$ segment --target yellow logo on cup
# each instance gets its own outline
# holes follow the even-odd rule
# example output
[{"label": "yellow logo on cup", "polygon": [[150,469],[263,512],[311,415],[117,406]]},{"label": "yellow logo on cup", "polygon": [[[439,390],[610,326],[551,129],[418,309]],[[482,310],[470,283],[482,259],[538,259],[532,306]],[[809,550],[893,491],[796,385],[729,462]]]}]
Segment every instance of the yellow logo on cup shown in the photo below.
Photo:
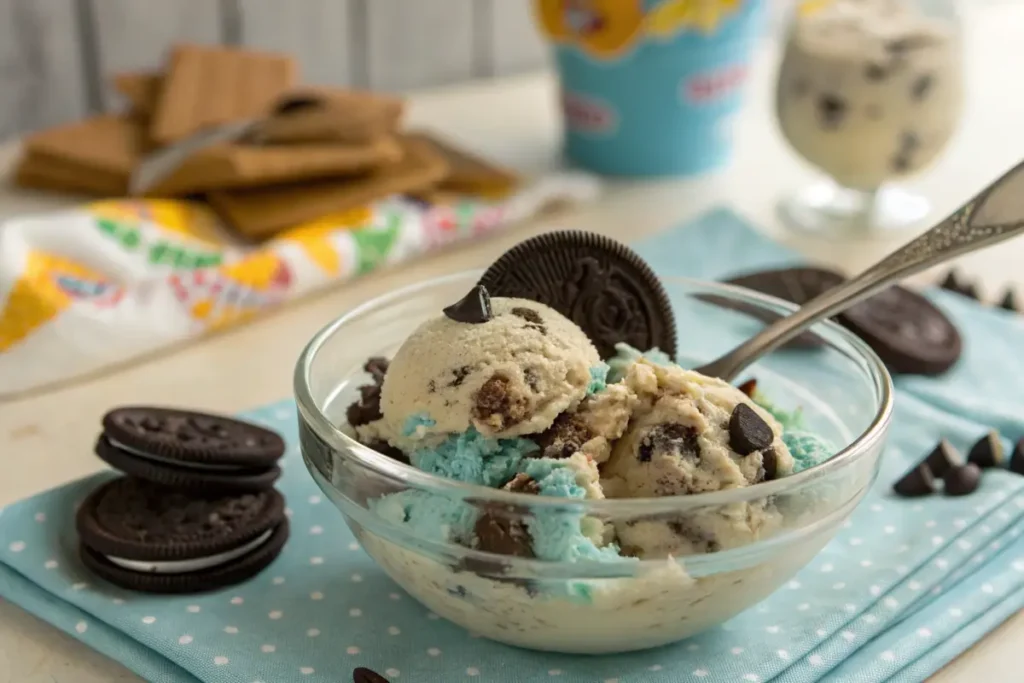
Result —
[{"label": "yellow logo on cup", "polygon": [[649,11],[645,27],[648,33],[659,38],[669,38],[684,30],[695,29],[708,34],[713,33],[725,18],[737,11],[744,0],[669,0]]},{"label": "yellow logo on cup", "polygon": [[577,45],[586,52],[596,57],[607,58],[616,56],[631,46],[643,25],[644,11],[642,0],[535,0],[535,13],[542,32],[555,42],[569,43]]}]

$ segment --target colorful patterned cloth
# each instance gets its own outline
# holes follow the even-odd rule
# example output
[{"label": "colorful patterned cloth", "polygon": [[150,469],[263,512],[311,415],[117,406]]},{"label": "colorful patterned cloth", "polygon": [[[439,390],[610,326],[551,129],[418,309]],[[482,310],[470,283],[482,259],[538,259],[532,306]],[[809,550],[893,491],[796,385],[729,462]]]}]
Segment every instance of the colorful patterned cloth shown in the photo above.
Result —
[{"label": "colorful patterned cloth", "polygon": [[243,322],[264,311],[331,284],[343,282],[381,267],[392,266],[456,242],[474,239],[528,217],[555,202],[587,201],[598,192],[594,178],[573,174],[549,176],[498,203],[467,199],[457,204],[432,206],[400,197],[298,226],[259,246],[247,248],[232,240],[205,206],[176,201],[105,200],[62,212],[11,219],[0,227],[0,397],[82,375],[206,333]]}]

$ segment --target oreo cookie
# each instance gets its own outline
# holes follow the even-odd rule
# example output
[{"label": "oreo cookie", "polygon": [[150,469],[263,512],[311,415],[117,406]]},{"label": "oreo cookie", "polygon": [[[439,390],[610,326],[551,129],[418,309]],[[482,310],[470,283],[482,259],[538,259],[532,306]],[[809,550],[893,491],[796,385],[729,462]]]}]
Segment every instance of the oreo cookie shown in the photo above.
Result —
[{"label": "oreo cookie", "polygon": [[[962,351],[962,340],[958,330],[942,312],[923,296],[903,287],[894,285],[840,313],[835,319],[867,343],[879,356],[892,372],[899,374],[939,375],[946,371],[956,363]],[[842,275],[826,269],[808,267],[781,269],[748,274],[730,279],[726,282],[782,298],[801,305],[845,281]],[[803,345],[813,344],[812,337],[797,337]],[[758,316],[765,320],[765,310]],[[731,307],[746,310],[737,304]]]},{"label": "oreo cookie", "polygon": [[145,406],[115,408],[102,418],[103,430],[95,446],[96,454],[113,467],[127,474],[161,484],[185,490],[201,492],[254,492],[269,489],[281,474],[276,462],[283,454],[285,447],[283,439],[273,431],[232,418],[190,411]]},{"label": "oreo cookie", "polygon": [[642,351],[656,347],[674,358],[677,348],[675,321],[668,295],[658,278],[642,258],[623,244],[602,235],[580,231],[556,231],[531,238],[513,247],[490,266],[479,281],[492,296],[524,298],[545,304],[558,311],[574,322],[590,337],[602,358],[615,356],[615,343],[624,342]]},{"label": "oreo cookie", "polygon": [[184,492],[132,477],[121,477],[102,485],[83,502],[76,515],[80,557],[86,567],[102,579],[129,590],[156,593],[191,593],[218,589],[247,580],[267,567],[279,554],[288,537],[289,529],[282,496],[273,489],[250,494],[232,495],[202,495]]}]

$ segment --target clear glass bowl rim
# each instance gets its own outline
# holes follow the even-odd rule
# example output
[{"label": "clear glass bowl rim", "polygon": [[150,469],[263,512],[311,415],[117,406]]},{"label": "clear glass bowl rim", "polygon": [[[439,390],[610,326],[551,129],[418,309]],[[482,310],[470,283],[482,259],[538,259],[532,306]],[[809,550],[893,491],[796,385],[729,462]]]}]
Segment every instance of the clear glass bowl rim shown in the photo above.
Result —
[{"label": "clear glass bowl rim", "polygon": [[[881,399],[875,416],[867,429],[828,460],[795,474],[747,487],[673,497],[588,500],[566,499],[515,493],[440,477],[398,462],[363,445],[343,432],[318,407],[310,389],[310,373],[319,349],[347,323],[368,311],[380,308],[431,287],[482,275],[484,270],[474,269],[460,271],[409,285],[376,297],[350,309],[316,333],[300,354],[295,368],[293,385],[299,417],[333,450],[353,459],[361,466],[384,478],[410,486],[476,501],[523,505],[524,499],[529,499],[529,508],[571,508],[595,515],[619,516],[652,514],[746,502],[795,491],[852,464],[871,451],[874,444],[883,438],[893,410],[893,388],[891,376],[881,360],[868,345],[850,331],[831,321],[816,323],[815,328],[838,336],[867,363],[869,377]],[[733,285],[678,276],[659,276],[663,282],[680,284],[772,308],[794,311],[798,306],[781,299]]]}]

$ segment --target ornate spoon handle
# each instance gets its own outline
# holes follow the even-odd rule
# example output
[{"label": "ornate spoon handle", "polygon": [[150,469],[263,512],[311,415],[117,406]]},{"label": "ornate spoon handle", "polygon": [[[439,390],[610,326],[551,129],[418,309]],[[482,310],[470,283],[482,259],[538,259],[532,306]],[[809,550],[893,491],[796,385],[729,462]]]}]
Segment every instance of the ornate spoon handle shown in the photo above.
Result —
[{"label": "ornate spoon handle", "polygon": [[894,282],[967,253],[992,245],[1024,233],[1024,161],[1006,173],[937,225],[881,260],[855,278],[816,297],[791,314],[774,322],[756,335],[721,357],[695,370],[729,381],[762,356],[774,350],[818,321],[829,317],[870,296]]}]

